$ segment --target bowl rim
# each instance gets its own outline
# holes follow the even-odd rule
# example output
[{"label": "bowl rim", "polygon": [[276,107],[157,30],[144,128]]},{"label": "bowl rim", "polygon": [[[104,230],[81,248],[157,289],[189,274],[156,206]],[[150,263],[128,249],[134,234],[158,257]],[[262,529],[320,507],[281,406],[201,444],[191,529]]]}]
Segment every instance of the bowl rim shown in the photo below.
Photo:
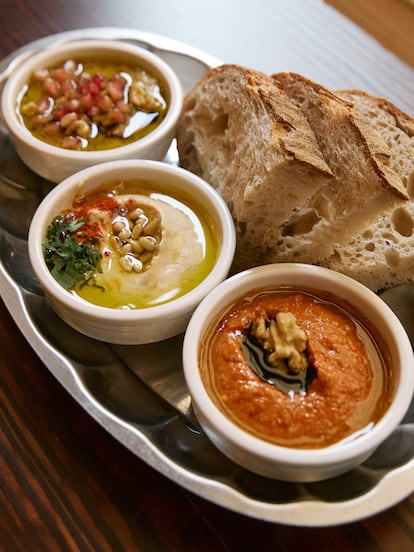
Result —
[{"label": "bowl rim", "polygon": [[[36,150],[41,151],[43,155],[57,156],[69,161],[84,161],[86,156],[94,163],[104,162],[110,153],[116,152],[120,155],[126,155],[151,146],[163,135],[171,130],[181,112],[183,93],[182,86],[178,76],[169,64],[160,57],[145,48],[131,43],[102,39],[81,39],[54,45],[53,50],[43,50],[35,54],[25,61],[8,77],[1,95],[1,111],[6,125],[12,135]],[[170,97],[170,104],[164,118],[158,126],[148,134],[133,142],[118,147],[101,150],[69,150],[43,141],[36,137],[23,125],[19,122],[16,116],[16,97],[23,84],[29,77],[35,68],[46,64],[50,58],[52,64],[64,59],[65,54],[73,56],[90,49],[94,49],[104,52],[111,52],[116,59],[118,54],[125,53],[142,60],[162,76],[168,89]]]},{"label": "bowl rim", "polygon": [[[315,467],[344,462],[375,449],[389,436],[404,416],[412,399],[414,388],[414,354],[408,335],[396,315],[382,299],[364,285],[343,274],[324,267],[299,263],[277,263],[252,268],[232,276],[221,283],[203,299],[191,317],[185,333],[182,352],[184,376],[191,395],[194,399],[196,414],[199,410],[201,419],[207,420],[206,431],[217,433],[229,443],[248,454],[267,461],[280,462],[286,465]],[[268,278],[277,275],[291,278],[296,271],[295,278],[301,276],[306,283],[301,285],[308,290],[321,289],[314,283],[320,278],[320,285],[334,279],[341,289],[351,294],[347,299],[352,303],[352,298],[359,300],[358,307],[367,305],[376,312],[392,335],[398,356],[401,372],[395,386],[392,403],[382,417],[368,432],[353,440],[344,439],[327,447],[316,449],[304,449],[280,446],[261,439],[245,431],[229,419],[215,404],[204,387],[198,366],[198,356],[199,342],[203,334],[203,322],[207,326],[238,298],[242,297],[246,291],[258,288],[274,287],[282,284],[260,283]],[[284,285],[292,284],[291,280]]]},{"label": "bowl rim", "polygon": [[[29,257],[34,271],[41,285],[48,295],[69,309],[88,314],[94,320],[111,320],[120,323],[144,320],[148,321],[161,317],[174,317],[178,314],[194,310],[196,306],[211,289],[226,277],[235,252],[236,240],[234,224],[229,210],[221,196],[204,180],[192,173],[180,167],[159,161],[135,159],[110,161],[78,171],[53,188],[43,199],[36,210],[30,225],[28,239]],[[104,176],[109,173],[109,179],[116,178],[117,174],[121,175],[127,168],[131,170],[145,170],[155,176],[161,172],[167,175],[175,175],[179,182],[195,185],[200,199],[207,199],[215,209],[216,219],[221,227],[221,241],[215,264],[207,276],[196,286],[183,295],[171,301],[142,309],[123,310],[92,304],[66,290],[54,279],[46,265],[42,251],[43,231],[46,222],[44,216],[64,192],[74,191],[89,179],[103,177],[101,184],[105,181]]]}]

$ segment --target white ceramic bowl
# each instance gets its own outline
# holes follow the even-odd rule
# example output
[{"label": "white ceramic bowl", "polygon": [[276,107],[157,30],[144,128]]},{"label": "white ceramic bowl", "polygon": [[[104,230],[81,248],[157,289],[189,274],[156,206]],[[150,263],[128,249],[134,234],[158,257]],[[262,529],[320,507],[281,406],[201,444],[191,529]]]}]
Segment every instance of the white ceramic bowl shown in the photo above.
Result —
[{"label": "white ceramic bowl", "polygon": [[[11,74],[3,90],[1,106],[3,117],[21,159],[35,172],[46,179],[57,182],[82,169],[99,163],[113,160],[129,158],[163,160],[174,136],[175,126],[181,110],[183,93],[177,76],[167,63],[157,56],[142,48],[126,43],[107,40],[84,40],[58,44],[31,57]],[[129,64],[141,67],[158,79],[169,95],[169,108],[162,122],[148,134],[132,143],[115,148],[97,151],[74,151],[51,145],[35,137],[18,119],[16,109],[17,96],[35,69],[51,67],[68,59],[82,59],[83,56],[119,59]]]},{"label": "white ceramic bowl", "polygon": [[[227,275],[233,259],[235,247],[235,231],[231,216],[224,202],[217,192],[202,179],[183,169],[161,162],[140,160],[110,162],[86,169],[70,177],[54,188],[43,200],[35,213],[30,226],[28,242],[30,259],[35,273],[52,307],[68,324],[84,334],[103,341],[124,344],[139,344],[163,340],[183,332],[193,311],[206,294],[219,284]],[[137,178],[160,184],[174,196],[174,190],[185,194],[189,206],[193,200],[204,207],[214,225],[218,240],[217,256],[213,268],[199,284],[185,294],[166,303],[146,308],[126,310],[95,305],[64,289],[52,276],[45,262],[42,246],[47,228],[53,218],[63,210],[69,208],[75,195],[81,191],[89,192],[106,183],[118,180],[128,180]]]},{"label": "white ceramic bowl", "polygon": [[[260,267],[246,271],[231,277],[219,285],[204,299],[196,310],[187,328],[183,348],[184,375],[192,398],[193,407],[200,423],[211,440],[225,454],[237,463],[254,472],[272,478],[293,481],[310,481],[326,479],[345,472],[367,459],[379,444],[387,438],[402,419],[411,402],[414,386],[414,364],[412,347],[404,329],[395,315],[379,297],[362,285],[347,277],[331,270],[310,265],[292,264],[274,264]],[[353,440],[344,440],[329,446],[315,449],[304,449],[279,446],[265,441],[242,429],[228,418],[216,405],[208,394],[201,378],[199,365],[200,347],[207,329],[233,302],[249,293],[255,288],[277,287],[286,285],[301,289],[312,289],[330,293],[358,308],[386,342],[395,379],[391,405],[379,421],[366,433]]]}]

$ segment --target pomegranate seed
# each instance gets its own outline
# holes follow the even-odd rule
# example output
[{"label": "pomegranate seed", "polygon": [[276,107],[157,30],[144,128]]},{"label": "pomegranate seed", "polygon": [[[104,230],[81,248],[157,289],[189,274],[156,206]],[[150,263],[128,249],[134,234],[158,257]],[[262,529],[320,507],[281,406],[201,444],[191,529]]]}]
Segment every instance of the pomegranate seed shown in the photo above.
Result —
[{"label": "pomegranate seed", "polygon": [[57,108],[56,108],[53,113],[55,119],[60,120],[65,114],[66,113],[64,108],[65,107],[61,106]]},{"label": "pomegranate seed", "polygon": [[[136,105],[127,98],[131,82],[119,72],[109,78],[98,72],[91,75],[82,69],[84,65],[69,59],[60,67],[49,69],[37,69],[32,77],[39,83],[45,95],[37,102],[28,102],[21,106],[21,113],[26,117],[30,117],[34,124],[43,127],[44,134],[51,137],[56,136],[55,142],[62,147],[74,150],[84,147],[84,142],[106,133],[111,136],[122,136],[132,117],[140,105]],[[144,107],[149,107],[144,92],[152,93],[143,86]]]},{"label": "pomegranate seed", "polygon": [[43,88],[44,92],[51,96],[55,98],[59,96],[61,88],[60,83],[56,81],[50,77],[47,77],[43,82]]},{"label": "pomegranate seed", "polygon": [[96,73],[92,78],[92,82],[101,89],[103,89],[105,86],[105,79],[103,75],[99,73]]},{"label": "pomegranate seed", "polygon": [[58,68],[51,71],[50,76],[55,80],[61,83],[71,77],[63,68]]},{"label": "pomegranate seed", "polygon": [[77,94],[76,90],[76,86],[75,82],[71,79],[67,79],[61,83],[61,91],[64,96],[68,97],[68,96],[72,97],[76,94]]},{"label": "pomegranate seed", "polygon": [[88,110],[87,112],[88,116],[93,117],[91,118],[99,116],[101,113],[101,111],[97,105],[92,105]]},{"label": "pomegranate seed", "polygon": [[80,112],[81,110],[81,105],[80,100],[76,98],[71,98],[65,105],[65,111],[70,112]]},{"label": "pomegranate seed", "polygon": [[94,103],[94,99],[91,94],[87,93],[85,94],[79,95],[79,100],[81,105],[84,110],[87,110],[92,107],[93,103]]},{"label": "pomegranate seed", "polygon": [[77,68],[77,64],[72,60],[67,60],[64,64],[64,70],[71,75],[73,75],[75,72]]},{"label": "pomegranate seed", "polygon": [[124,88],[125,84],[123,80],[122,81],[118,80],[109,80],[107,86],[107,92],[114,102],[118,101],[122,99],[123,99],[124,93]]},{"label": "pomegranate seed", "polygon": [[53,116],[50,112],[49,114],[39,114],[34,116],[32,120],[38,125],[44,125],[47,123],[48,123],[53,120]]},{"label": "pomegranate seed", "polygon": [[70,126],[74,121],[78,120],[78,114],[70,112],[71,113],[66,113],[62,118],[60,122],[61,127],[66,128]]},{"label": "pomegranate seed", "polygon": [[40,68],[40,69],[35,70],[33,75],[35,79],[41,82],[43,82],[48,76],[49,78],[49,73],[48,69],[44,69]]},{"label": "pomegranate seed", "polygon": [[38,105],[38,113],[43,114],[51,109],[52,105],[53,105],[50,99],[46,97],[43,97],[39,100]]},{"label": "pomegranate seed", "polygon": [[112,100],[109,95],[104,95],[100,97],[99,97],[97,101],[97,104],[101,111],[105,113],[109,111],[113,106],[114,105]]},{"label": "pomegranate seed", "polygon": [[98,95],[100,90],[98,86],[93,82],[89,82],[85,90],[93,96],[97,96]]},{"label": "pomegranate seed", "polygon": [[56,136],[59,134],[61,130],[59,122],[54,121],[50,121],[52,122],[47,123],[44,128],[44,133],[49,136]]},{"label": "pomegranate seed", "polygon": [[67,148],[65,149],[70,149],[74,150],[79,148],[81,144],[80,140],[77,138],[73,136],[67,136],[63,138],[61,143],[62,147]]}]

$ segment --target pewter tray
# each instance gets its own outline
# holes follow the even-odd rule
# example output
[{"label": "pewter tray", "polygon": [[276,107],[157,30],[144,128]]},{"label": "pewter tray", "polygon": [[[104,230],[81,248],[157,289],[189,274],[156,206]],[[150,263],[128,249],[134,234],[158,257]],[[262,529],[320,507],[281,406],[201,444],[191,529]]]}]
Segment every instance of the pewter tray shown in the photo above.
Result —
[{"label": "pewter tray", "polygon": [[[3,300],[27,340],[50,371],[91,416],[97,420],[105,429],[140,458],[178,484],[207,499],[233,510],[255,518],[292,525],[325,526],[354,521],[378,512],[400,501],[414,490],[414,405],[393,435],[360,467],[342,476],[323,482],[308,484],[297,484],[275,481],[255,475],[237,466],[221,454],[205,436],[191,410],[191,401],[182,375],[181,356],[182,336],[161,343],[142,346],[116,346],[93,340],[74,331],[58,318],[46,302],[29,264],[27,248],[27,234],[32,216],[39,202],[53,185],[34,174],[20,161],[5,129],[0,127],[0,290]],[[0,65],[0,88],[14,66],[37,51],[58,41],[82,38],[108,38],[130,41],[150,49],[165,59],[178,73],[186,90],[210,67],[219,63],[216,59],[181,43],[152,34],[124,29],[100,28],[63,33],[31,43],[2,61]],[[414,335],[412,317],[414,297],[412,286],[407,286],[389,291],[383,296],[396,310],[409,332]],[[174,143],[165,162],[176,163]]]}]

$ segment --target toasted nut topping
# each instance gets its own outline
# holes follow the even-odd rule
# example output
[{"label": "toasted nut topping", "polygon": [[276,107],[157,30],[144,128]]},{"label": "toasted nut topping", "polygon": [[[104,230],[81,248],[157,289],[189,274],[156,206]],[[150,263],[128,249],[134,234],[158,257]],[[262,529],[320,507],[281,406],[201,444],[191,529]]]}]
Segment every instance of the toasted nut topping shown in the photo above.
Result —
[{"label": "toasted nut topping", "polygon": [[157,240],[152,236],[147,236],[140,236],[139,241],[142,246],[146,251],[150,251],[150,252],[154,251],[157,246]]},{"label": "toasted nut topping", "polygon": [[113,250],[121,256],[120,261],[121,267],[128,272],[140,272],[147,268],[153,257],[157,252],[162,235],[161,215],[156,209],[149,207],[144,208],[138,205],[134,205],[129,209],[124,207],[121,211],[121,214],[114,219],[112,225],[112,234],[109,239],[109,243]]},{"label": "toasted nut topping", "polygon": [[144,212],[142,209],[138,207],[129,212],[129,219],[132,221],[136,221]]},{"label": "toasted nut topping", "polygon": [[149,222],[144,226],[145,233],[149,235],[153,235],[157,233],[159,229],[161,222],[161,218],[159,217],[154,217],[151,221],[147,221]]},{"label": "toasted nut topping", "polygon": [[287,373],[297,374],[308,366],[308,360],[305,353],[307,345],[305,332],[297,325],[295,316],[289,312],[281,312],[276,315],[276,320],[272,319],[269,321],[265,316],[261,316],[253,322],[252,330],[253,334],[260,343],[267,354],[267,361],[273,366]]}]

